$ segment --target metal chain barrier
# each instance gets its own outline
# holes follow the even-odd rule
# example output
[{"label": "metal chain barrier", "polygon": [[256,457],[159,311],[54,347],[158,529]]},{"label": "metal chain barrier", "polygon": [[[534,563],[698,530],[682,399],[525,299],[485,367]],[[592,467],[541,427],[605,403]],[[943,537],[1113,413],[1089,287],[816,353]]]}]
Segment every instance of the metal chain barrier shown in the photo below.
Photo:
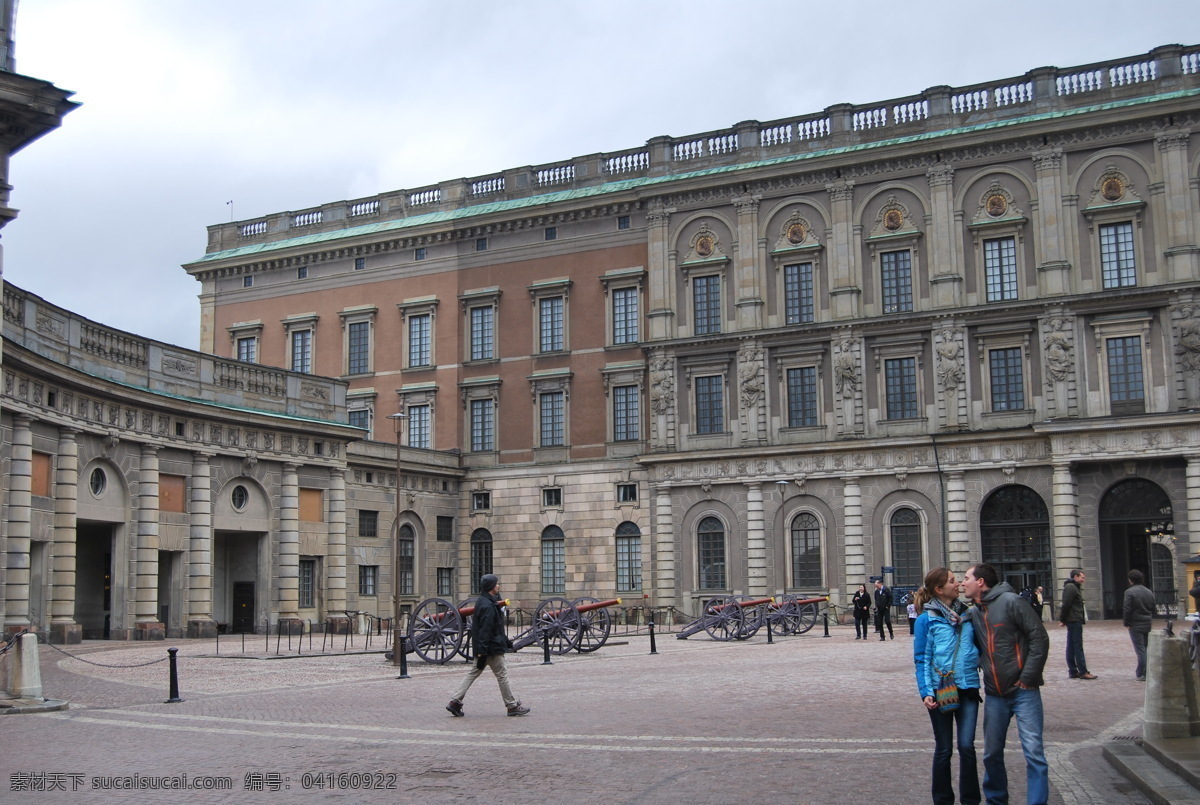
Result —
[{"label": "metal chain barrier", "polygon": [[[51,648],[68,657],[94,666],[110,668],[134,668],[143,667],[167,661],[170,657],[164,657],[157,659],[139,663],[129,664],[109,664],[96,662],[85,658],[81,656],[71,654],[63,649],[49,642],[42,633],[37,633],[38,642]],[[15,641],[16,634],[9,642]],[[0,654],[4,653],[0,650]]]}]

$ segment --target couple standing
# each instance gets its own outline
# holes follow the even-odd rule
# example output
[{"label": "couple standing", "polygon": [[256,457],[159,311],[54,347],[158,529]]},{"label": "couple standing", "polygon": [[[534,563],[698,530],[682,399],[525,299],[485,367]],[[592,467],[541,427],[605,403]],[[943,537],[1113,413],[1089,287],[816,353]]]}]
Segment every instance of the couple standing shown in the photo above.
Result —
[{"label": "couple standing", "polygon": [[[1027,769],[1027,803],[1044,805],[1049,797],[1048,769],[1042,741],[1043,717],[1040,689],[1049,643],[1045,629],[1031,607],[1021,600],[1007,583],[1000,583],[995,567],[980,563],[968,569],[961,585],[963,594],[976,605],[968,611],[959,601],[960,584],[946,567],[929,571],[915,597],[920,613],[915,626],[914,653],[918,690],[931,719],[935,740],[932,791],[934,805],[953,805],[955,798],[952,781],[951,759],[956,742],[960,760],[960,795],[963,805],[976,805],[982,801],[973,744],[979,705],[979,671],[982,667],[986,693],[984,730],[985,738],[983,793],[989,803],[1008,804],[1007,775],[1003,756],[1008,725],[1015,715]],[[937,691],[946,673],[952,673],[958,689],[958,707],[938,703]]]}]

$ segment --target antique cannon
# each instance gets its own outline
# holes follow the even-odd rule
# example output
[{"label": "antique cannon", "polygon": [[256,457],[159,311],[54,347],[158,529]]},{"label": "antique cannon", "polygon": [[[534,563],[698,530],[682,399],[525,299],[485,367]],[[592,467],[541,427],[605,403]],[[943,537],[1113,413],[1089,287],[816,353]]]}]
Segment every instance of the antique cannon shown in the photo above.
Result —
[{"label": "antique cannon", "polygon": [[677,635],[677,639],[685,639],[701,631],[707,632],[713,639],[723,641],[749,639],[768,623],[774,634],[802,634],[810,630],[816,622],[819,604],[828,598],[799,599],[793,595],[788,595],[777,601],[773,598],[752,598],[748,596],[715,597],[706,603],[700,617],[683,628]]},{"label": "antique cannon", "polygon": [[[563,598],[551,598],[541,601],[535,611],[532,626],[513,640],[514,651],[539,642],[545,634],[551,653],[561,655],[570,651],[591,652],[600,648],[607,640],[611,630],[612,618],[607,608],[621,603],[621,598],[602,601],[585,597],[569,601]],[[457,606],[442,598],[430,598],[419,603],[413,611],[408,626],[406,651],[413,651],[427,662],[443,665],[457,655],[467,656],[470,619],[474,612],[474,602],[465,602]]]}]

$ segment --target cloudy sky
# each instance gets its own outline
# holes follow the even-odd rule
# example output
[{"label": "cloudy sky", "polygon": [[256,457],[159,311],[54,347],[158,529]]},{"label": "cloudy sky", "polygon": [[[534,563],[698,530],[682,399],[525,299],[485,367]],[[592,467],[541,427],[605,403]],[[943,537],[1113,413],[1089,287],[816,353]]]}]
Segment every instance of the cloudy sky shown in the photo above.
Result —
[{"label": "cloudy sky", "polygon": [[459,178],[637,146],[656,135],[678,136],[814,112],[836,103],[867,103],[909,95],[935,85],[960,86],[1014,76],[1043,65],[1067,67],[1143,53],[1161,44],[1200,44],[1200,19],[1195,0],[1012,0],[987,4],[925,0],[916,3],[692,0],[686,2],[537,0],[339,0],[21,0],[16,29],[16,70],[74,92],[81,107],[67,116],[62,127],[13,157],[10,178],[19,218],[3,231],[4,279],[99,322],[194,349],[199,337],[198,285],[179,266],[203,255],[208,225]]}]

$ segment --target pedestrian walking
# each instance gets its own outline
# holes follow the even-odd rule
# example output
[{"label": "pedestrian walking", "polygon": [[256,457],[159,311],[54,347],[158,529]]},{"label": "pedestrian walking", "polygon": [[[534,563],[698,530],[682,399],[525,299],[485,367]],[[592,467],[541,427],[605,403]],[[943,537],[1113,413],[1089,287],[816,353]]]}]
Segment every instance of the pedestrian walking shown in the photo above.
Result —
[{"label": "pedestrian walking", "polygon": [[1038,586],[1034,592],[1032,603],[1039,620],[1044,620],[1045,596],[1043,586]]},{"label": "pedestrian walking", "polygon": [[910,631],[910,635],[915,635],[915,623],[919,615],[918,606],[916,602],[915,593],[908,596],[908,601],[906,607],[907,617]]},{"label": "pedestrian walking", "polygon": [[894,640],[894,636],[890,612],[893,602],[891,590],[883,584],[882,580],[877,579],[874,583],[875,628],[879,636],[880,641],[884,641],[884,628],[886,627],[889,637]]},{"label": "pedestrian walking", "polygon": [[1064,583],[1059,619],[1061,625],[1067,629],[1066,660],[1069,678],[1088,680],[1096,679],[1097,675],[1090,672],[1087,666],[1083,642],[1083,628],[1087,619],[1086,608],[1082,589],[1087,577],[1082,570],[1071,570],[1069,579]]},{"label": "pedestrian walking", "polygon": [[977,605],[970,612],[986,694],[984,705],[984,777],[981,790],[989,805],[1008,805],[1008,782],[1003,752],[1009,725],[1015,716],[1026,764],[1028,805],[1046,805],[1049,795],[1048,767],[1043,746],[1044,711],[1040,692],[1049,645],[1046,629],[1030,607],[1020,600],[1009,584],[1000,582],[995,566],[981,562],[967,570],[963,584],[964,594]]},{"label": "pedestrian walking", "polygon": [[496,575],[486,574],[480,580],[481,595],[477,598],[472,618],[471,634],[475,656],[475,662],[462,681],[446,708],[453,716],[460,717],[464,715],[463,701],[472,684],[482,673],[484,668],[490,668],[497,679],[500,692],[509,716],[523,716],[529,713],[530,709],[522,705],[510,687],[504,654],[514,646],[505,631],[503,614],[500,609],[499,580]]},{"label": "pedestrian walking", "polygon": [[[980,700],[979,688],[978,655],[972,622],[963,616],[965,609],[959,600],[960,586],[953,573],[946,568],[935,568],[926,575],[922,587],[914,593],[913,602],[921,611],[915,622],[913,649],[918,693],[930,716],[935,742],[932,770],[932,802],[936,805],[955,805],[955,796],[952,779],[952,756],[956,744],[959,752],[959,797],[962,805],[979,805],[981,798],[974,741]],[[947,681],[943,676],[950,673],[958,694],[958,706],[949,709],[938,702],[937,692]]]},{"label": "pedestrian walking", "polygon": [[856,640],[860,638],[864,640],[868,639],[872,600],[871,595],[868,591],[866,584],[861,584],[852,599],[853,610],[856,632]]},{"label": "pedestrian walking", "polygon": [[1144,576],[1139,570],[1133,569],[1126,575],[1131,586],[1125,592],[1123,602],[1123,623],[1128,629],[1135,653],[1136,661],[1135,680],[1145,681],[1146,665],[1146,645],[1151,628],[1155,607],[1155,597],[1153,592],[1144,586]]}]

